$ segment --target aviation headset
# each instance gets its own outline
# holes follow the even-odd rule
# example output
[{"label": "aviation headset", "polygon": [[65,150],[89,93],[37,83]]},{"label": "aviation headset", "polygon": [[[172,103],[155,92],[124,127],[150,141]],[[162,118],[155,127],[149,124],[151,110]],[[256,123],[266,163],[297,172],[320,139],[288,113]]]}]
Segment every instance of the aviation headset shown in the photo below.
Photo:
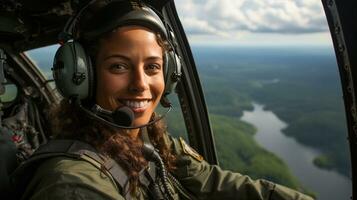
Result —
[{"label": "aviation headset", "polygon": [[95,77],[94,70],[95,66],[92,66],[91,59],[79,41],[74,37],[78,34],[75,30],[78,22],[84,11],[88,10],[91,5],[99,4],[101,7],[90,23],[95,25],[80,32],[79,38],[89,40],[99,36],[121,26],[132,25],[137,25],[145,27],[160,34],[168,43],[171,47],[169,51],[165,51],[164,58],[164,70],[165,88],[161,102],[162,106],[167,107],[171,106],[166,97],[174,89],[181,74],[181,64],[179,56],[176,54],[174,45],[175,41],[174,36],[168,24],[163,21],[153,9],[139,2],[135,1],[112,0],[112,1],[92,0],[85,5],[72,17],[68,20],[62,33],[60,38],[64,43],[56,52],[54,60],[53,74],[56,85],[61,94],[67,98],[71,98],[75,97],[81,100],[88,100],[93,98],[95,91]]}]

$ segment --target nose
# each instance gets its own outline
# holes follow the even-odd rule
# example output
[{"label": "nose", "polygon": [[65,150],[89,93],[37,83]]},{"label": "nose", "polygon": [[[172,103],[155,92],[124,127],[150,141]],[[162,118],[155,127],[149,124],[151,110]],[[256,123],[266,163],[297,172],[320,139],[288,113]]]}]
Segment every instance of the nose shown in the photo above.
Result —
[{"label": "nose", "polygon": [[131,80],[130,89],[132,92],[142,92],[148,89],[149,87],[148,77],[143,68],[144,67],[139,67],[132,71],[132,76]]}]

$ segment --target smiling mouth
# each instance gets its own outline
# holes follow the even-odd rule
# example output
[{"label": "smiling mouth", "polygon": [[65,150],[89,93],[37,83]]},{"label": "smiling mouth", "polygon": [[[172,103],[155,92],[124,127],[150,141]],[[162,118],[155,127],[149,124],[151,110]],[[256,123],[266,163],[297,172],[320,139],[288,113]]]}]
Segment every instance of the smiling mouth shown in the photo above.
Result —
[{"label": "smiling mouth", "polygon": [[119,100],[120,103],[130,108],[135,111],[143,110],[146,109],[146,108],[149,104],[150,100]]}]

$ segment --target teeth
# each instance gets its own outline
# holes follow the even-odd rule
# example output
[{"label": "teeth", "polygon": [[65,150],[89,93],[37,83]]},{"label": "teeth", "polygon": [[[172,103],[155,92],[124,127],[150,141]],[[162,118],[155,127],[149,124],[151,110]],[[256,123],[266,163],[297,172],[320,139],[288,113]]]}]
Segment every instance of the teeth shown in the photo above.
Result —
[{"label": "teeth", "polygon": [[140,101],[131,101],[127,100],[122,102],[124,103],[124,104],[129,107],[136,108],[140,108],[144,107],[148,104],[148,100]]}]

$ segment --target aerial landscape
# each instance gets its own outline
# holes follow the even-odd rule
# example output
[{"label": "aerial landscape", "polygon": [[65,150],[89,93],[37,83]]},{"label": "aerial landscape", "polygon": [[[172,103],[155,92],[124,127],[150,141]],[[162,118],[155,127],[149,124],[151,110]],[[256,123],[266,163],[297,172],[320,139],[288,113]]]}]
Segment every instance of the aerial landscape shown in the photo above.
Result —
[{"label": "aerial landscape", "polygon": [[[300,182],[298,178],[292,175],[291,170],[279,157],[262,147],[254,140],[254,136],[257,131],[253,125],[241,120],[244,112],[253,110],[254,103],[264,104],[264,110],[270,110],[278,117],[288,125],[282,130],[283,134],[295,140],[302,145],[316,150],[318,154],[312,161],[314,166],[324,170],[331,170],[343,176],[348,177],[350,172],[347,134],[342,95],[337,65],[332,50],[325,47],[199,47],[193,47],[193,52],[205,95],[216,142],[217,151],[220,164],[225,168],[249,175],[254,178],[265,178],[304,191],[313,195],[317,193]],[[175,129],[178,125],[170,128],[173,133],[185,131]],[[178,117],[171,113],[169,121],[174,120]]]}]

